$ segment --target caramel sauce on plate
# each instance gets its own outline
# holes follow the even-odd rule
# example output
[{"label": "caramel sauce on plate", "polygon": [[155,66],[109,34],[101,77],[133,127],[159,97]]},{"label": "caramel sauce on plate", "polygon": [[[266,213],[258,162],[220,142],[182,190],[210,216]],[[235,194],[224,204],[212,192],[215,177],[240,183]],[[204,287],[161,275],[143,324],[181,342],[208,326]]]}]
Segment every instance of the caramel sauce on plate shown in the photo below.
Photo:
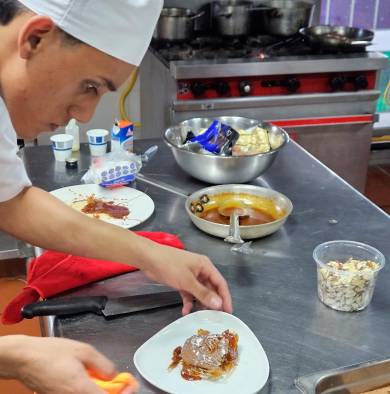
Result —
[{"label": "caramel sauce on plate", "polygon": [[111,200],[110,202],[106,202],[100,199],[98,199],[93,196],[88,196],[86,205],[80,210],[84,213],[96,215],[98,217],[99,214],[106,214],[113,218],[118,219],[122,219],[129,215],[130,211],[127,207],[115,204]]},{"label": "caramel sauce on plate", "polygon": [[182,348],[183,347],[179,346],[174,349],[172,357],[172,361],[168,368],[170,370],[174,369],[181,361],[182,360],[181,353]]}]

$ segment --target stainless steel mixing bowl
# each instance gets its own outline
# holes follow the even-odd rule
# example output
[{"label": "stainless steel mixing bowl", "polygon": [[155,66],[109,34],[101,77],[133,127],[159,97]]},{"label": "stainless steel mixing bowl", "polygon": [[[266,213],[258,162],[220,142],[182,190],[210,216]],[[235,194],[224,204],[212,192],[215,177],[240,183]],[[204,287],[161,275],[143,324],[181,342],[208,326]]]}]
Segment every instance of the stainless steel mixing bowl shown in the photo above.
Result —
[{"label": "stainless steel mixing bowl", "polygon": [[[216,118],[194,118],[183,122],[176,126],[171,127],[166,130],[164,134],[164,140],[171,149],[174,157],[178,165],[186,172],[197,179],[213,184],[242,183],[248,182],[256,178],[269,168],[282,148],[286,145],[289,140],[288,134],[283,129],[268,123],[248,118],[224,116]],[[221,156],[210,154],[204,154],[191,151],[180,147],[183,143],[189,129],[196,135],[209,126],[215,119],[229,125],[235,129],[248,129],[258,125],[267,130],[270,134],[283,136],[284,141],[280,147],[267,153],[247,156]]]},{"label": "stainless steel mixing bowl", "polygon": [[245,226],[240,225],[240,234],[243,239],[251,239],[260,238],[273,233],[279,230],[293,210],[292,202],[284,195],[274,190],[252,185],[231,184],[221,185],[208,187],[195,192],[188,197],[185,204],[186,211],[195,226],[207,233],[219,237],[224,238],[229,235],[229,225],[215,223],[201,218],[191,212],[191,202],[199,200],[202,195],[214,195],[222,193],[245,193],[272,199],[277,207],[285,212],[282,217],[269,223]]}]

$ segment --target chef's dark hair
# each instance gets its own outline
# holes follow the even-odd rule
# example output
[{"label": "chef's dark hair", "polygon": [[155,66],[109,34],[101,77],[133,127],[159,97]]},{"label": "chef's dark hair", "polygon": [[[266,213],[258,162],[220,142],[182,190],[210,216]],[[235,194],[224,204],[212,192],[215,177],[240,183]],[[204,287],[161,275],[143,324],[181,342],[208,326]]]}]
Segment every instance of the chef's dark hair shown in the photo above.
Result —
[{"label": "chef's dark hair", "polygon": [[6,25],[17,15],[25,10],[25,7],[15,0],[0,0],[0,24],[2,25]]},{"label": "chef's dark hair", "polygon": [[[16,16],[28,10],[23,4],[16,0],[0,0],[0,25],[6,25],[12,21]],[[66,43],[72,44],[76,44],[81,43],[81,41],[69,34],[58,28],[58,29],[62,34]]]}]

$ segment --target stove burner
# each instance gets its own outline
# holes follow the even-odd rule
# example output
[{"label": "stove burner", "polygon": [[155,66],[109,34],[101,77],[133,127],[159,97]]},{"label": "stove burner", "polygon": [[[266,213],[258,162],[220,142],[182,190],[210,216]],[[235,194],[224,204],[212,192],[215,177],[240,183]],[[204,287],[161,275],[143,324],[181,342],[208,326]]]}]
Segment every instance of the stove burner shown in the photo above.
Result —
[{"label": "stove burner", "polygon": [[192,47],[186,44],[181,45],[170,46],[168,47],[159,49],[158,51],[161,55],[162,57],[168,61],[183,60],[187,60],[193,58],[193,52]]},{"label": "stove burner", "polygon": [[250,59],[252,58],[261,60],[281,56],[323,55],[330,54],[338,55],[348,53],[365,52],[365,48],[360,47],[342,48],[344,49],[332,48],[313,48],[302,35],[298,34],[282,39],[278,37],[263,35],[243,37],[229,38],[214,36],[205,36],[195,38],[187,42],[152,41],[151,45],[166,61],[189,60],[222,60],[243,58]]}]

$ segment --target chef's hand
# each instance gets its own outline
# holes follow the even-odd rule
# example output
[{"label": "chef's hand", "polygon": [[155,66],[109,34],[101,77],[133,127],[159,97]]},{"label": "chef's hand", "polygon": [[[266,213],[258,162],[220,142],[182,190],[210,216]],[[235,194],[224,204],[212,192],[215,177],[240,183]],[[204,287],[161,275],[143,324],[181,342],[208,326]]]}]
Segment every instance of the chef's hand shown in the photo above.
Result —
[{"label": "chef's hand", "polygon": [[149,256],[148,263],[143,270],[151,279],[168,285],[179,290],[183,299],[183,307],[182,312],[184,316],[192,310],[194,297],[198,300],[206,307],[210,309],[221,310],[232,314],[232,302],[228,286],[225,280],[217,269],[206,256],[197,254],[167,246],[157,245],[152,246]]},{"label": "chef's hand", "polygon": [[14,336],[15,340],[15,351],[10,364],[15,369],[15,378],[19,380],[32,390],[39,394],[103,394],[106,393],[89,378],[88,370],[99,379],[108,380],[114,377],[116,372],[113,363],[91,346],[86,344],[67,339],[55,338],[42,338],[23,336]]}]

